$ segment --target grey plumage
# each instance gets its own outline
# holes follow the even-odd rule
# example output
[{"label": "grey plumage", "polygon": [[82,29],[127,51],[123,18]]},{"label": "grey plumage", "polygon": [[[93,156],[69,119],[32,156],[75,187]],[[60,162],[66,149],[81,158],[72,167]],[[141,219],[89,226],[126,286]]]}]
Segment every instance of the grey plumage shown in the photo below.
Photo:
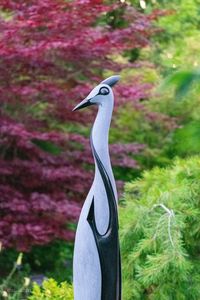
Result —
[{"label": "grey plumage", "polygon": [[121,273],[118,234],[117,197],[116,187],[110,161],[108,145],[108,136],[114,102],[114,97],[111,87],[115,85],[119,79],[118,75],[107,78],[91,91],[89,95],[79,104],[75,108],[75,110],[94,104],[97,104],[99,108],[93,127],[90,138],[95,164],[95,174],[93,183],[83,206],[79,220],[76,234],[74,254],[73,270],[74,300],[121,300]]}]

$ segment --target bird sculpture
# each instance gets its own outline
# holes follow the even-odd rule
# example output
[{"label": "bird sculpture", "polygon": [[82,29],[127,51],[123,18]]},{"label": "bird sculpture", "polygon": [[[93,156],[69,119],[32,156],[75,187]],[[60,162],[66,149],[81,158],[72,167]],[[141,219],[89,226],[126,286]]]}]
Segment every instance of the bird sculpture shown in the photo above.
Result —
[{"label": "bird sculpture", "polygon": [[95,174],[93,183],[83,206],[78,223],[75,240],[73,264],[73,274],[74,296],[74,300],[121,300],[121,271],[120,252],[118,232],[117,191],[111,165],[109,153],[108,141],[110,124],[114,105],[114,97],[112,88],[118,81],[120,77],[117,74],[106,79],[93,89],[85,99],[72,110],[74,111],[94,104],[98,105],[98,112],[91,132],[90,141],[95,164]]}]

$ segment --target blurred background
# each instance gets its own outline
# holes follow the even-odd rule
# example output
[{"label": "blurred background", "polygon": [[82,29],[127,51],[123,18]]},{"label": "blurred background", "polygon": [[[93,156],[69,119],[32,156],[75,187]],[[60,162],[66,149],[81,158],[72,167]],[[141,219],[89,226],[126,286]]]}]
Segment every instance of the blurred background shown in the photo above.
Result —
[{"label": "blurred background", "polygon": [[[197,291],[200,281],[200,274],[196,272],[193,290],[186,293],[189,275],[195,267],[186,268],[185,256],[191,255],[191,261],[197,259],[200,248],[199,241],[191,252],[176,252],[181,255],[184,276],[180,278],[174,273],[177,257],[160,273],[160,277],[165,276],[165,282],[161,283],[159,279],[140,281],[139,276],[142,267],[148,273],[148,263],[145,259],[153,251],[155,258],[157,251],[147,247],[142,263],[137,269],[125,268],[130,265],[128,249],[136,249],[146,237],[144,232],[134,235],[132,244],[127,246],[131,234],[137,231],[137,223],[131,224],[133,216],[129,206],[142,192],[139,187],[143,180],[158,179],[161,174],[155,175],[151,169],[157,168],[164,170],[174,165],[174,159],[180,159],[183,164],[193,156],[198,157],[200,146],[200,84],[200,56],[199,52],[200,40],[200,0],[123,0],[119,1],[87,0],[33,0],[29,1],[17,0],[0,0],[0,292],[2,299],[72,299],[72,261],[75,230],[81,207],[93,180],[93,162],[89,142],[90,129],[96,114],[96,109],[72,113],[72,108],[84,98],[92,88],[103,79],[114,74],[121,74],[121,82],[114,88],[115,100],[115,108],[110,133],[110,154],[120,196],[120,209],[122,252],[124,259],[124,300],[139,299],[200,299]],[[183,239],[176,242],[184,246],[198,240],[200,224],[193,219],[191,224],[196,224],[194,235],[189,237],[185,232],[188,218],[180,230]],[[185,167],[189,175],[195,169],[199,162],[197,158]],[[193,212],[191,207],[190,215],[199,216],[198,201]],[[148,225],[155,229],[161,225],[150,219]],[[53,277],[41,288],[42,280]],[[161,262],[165,261],[163,249],[160,254]],[[196,171],[196,178],[192,175],[196,186],[199,178]],[[158,272],[152,267],[149,277]],[[163,176],[168,180],[175,172]],[[193,192],[194,181],[188,184]],[[171,283],[170,274],[174,274],[174,281]],[[194,197],[191,191],[188,203]],[[174,203],[175,207],[179,200],[183,203],[182,197]],[[163,182],[158,182],[156,186],[162,186]],[[158,202],[160,190],[154,204]],[[174,239],[179,236],[176,229]],[[132,254],[131,263],[136,262]],[[137,178],[132,190],[131,184]],[[146,179],[141,174],[149,174]]]}]

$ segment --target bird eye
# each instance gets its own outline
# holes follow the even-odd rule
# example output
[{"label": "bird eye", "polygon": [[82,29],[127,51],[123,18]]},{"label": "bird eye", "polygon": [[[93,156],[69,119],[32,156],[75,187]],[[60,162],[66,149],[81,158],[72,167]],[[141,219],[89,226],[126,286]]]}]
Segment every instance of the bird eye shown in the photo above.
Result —
[{"label": "bird eye", "polygon": [[99,94],[102,95],[108,95],[109,93],[109,89],[107,87],[103,87],[99,90]]}]

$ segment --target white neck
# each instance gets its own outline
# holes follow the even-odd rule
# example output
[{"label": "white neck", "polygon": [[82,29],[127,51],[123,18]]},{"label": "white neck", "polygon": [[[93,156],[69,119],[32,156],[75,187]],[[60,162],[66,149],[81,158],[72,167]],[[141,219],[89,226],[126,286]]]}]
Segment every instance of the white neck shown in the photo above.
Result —
[{"label": "white neck", "polygon": [[[108,101],[103,103],[103,105],[99,105],[97,116],[94,123],[91,134],[93,145],[100,159],[104,166],[109,177],[111,181],[116,198],[117,200],[117,194],[115,182],[112,170],[110,159],[108,142],[109,136],[109,131],[111,120],[113,109],[113,101],[109,101],[109,98]],[[96,177],[99,171],[96,162],[95,163],[95,177]]]}]

